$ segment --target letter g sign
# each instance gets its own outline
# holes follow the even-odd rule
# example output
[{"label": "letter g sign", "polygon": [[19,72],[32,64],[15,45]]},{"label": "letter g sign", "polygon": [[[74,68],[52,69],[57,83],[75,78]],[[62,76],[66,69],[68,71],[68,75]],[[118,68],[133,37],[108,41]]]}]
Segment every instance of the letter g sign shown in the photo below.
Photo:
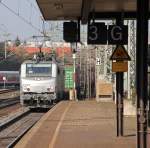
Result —
[{"label": "letter g sign", "polygon": [[108,44],[123,44],[121,45],[125,44],[128,44],[128,26],[122,25],[123,26],[114,25],[110,25],[108,31]]},{"label": "letter g sign", "polygon": [[119,26],[114,26],[111,31],[111,36],[113,40],[117,41],[122,40],[122,28]]}]

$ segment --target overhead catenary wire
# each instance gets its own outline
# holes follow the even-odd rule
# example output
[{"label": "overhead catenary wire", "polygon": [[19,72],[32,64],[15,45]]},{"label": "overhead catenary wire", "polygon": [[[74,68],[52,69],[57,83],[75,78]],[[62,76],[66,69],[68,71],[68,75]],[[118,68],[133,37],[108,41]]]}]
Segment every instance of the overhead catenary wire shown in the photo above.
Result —
[{"label": "overhead catenary wire", "polygon": [[20,0],[18,0],[18,14],[19,16],[20,9],[19,8],[21,7],[20,2]]},{"label": "overhead catenary wire", "polygon": [[42,31],[37,27],[27,20],[27,19],[20,15],[15,11],[8,6],[4,3],[3,4],[2,0],[0,0],[0,4],[8,10],[19,18],[23,21],[34,29],[36,30],[41,34],[43,34],[43,31]]},{"label": "overhead catenary wire", "polygon": [[6,29],[5,31],[3,28],[2,29],[0,25],[0,30],[5,33],[6,33]]},{"label": "overhead catenary wire", "polygon": [[[36,4],[33,4],[30,0],[26,0],[29,4],[31,8],[31,12],[29,13],[32,13],[33,9],[37,11],[38,12],[40,12],[39,8],[34,5]],[[39,13],[39,24],[42,23],[43,25],[43,19],[44,21],[43,15],[42,17],[41,13]],[[30,17],[32,16],[31,14]]]},{"label": "overhead catenary wire", "polygon": [[[11,36],[16,36],[16,34],[12,33],[9,32],[5,24],[0,24],[0,37],[3,37],[1,36],[5,37],[8,36],[6,37]],[[4,28],[5,26],[5,30]],[[3,27],[2,28],[2,26],[3,26]]]},{"label": "overhead catenary wire", "polygon": [[[30,0],[26,0],[29,4],[31,8],[30,13],[32,14],[33,9],[37,11],[38,12],[40,12],[40,11]],[[41,14],[42,13],[39,13],[39,18],[42,23],[43,18]],[[33,15],[30,15],[30,19],[31,17]]]},{"label": "overhead catenary wire", "polygon": [[39,11],[39,9],[29,0],[25,0],[37,11]]}]

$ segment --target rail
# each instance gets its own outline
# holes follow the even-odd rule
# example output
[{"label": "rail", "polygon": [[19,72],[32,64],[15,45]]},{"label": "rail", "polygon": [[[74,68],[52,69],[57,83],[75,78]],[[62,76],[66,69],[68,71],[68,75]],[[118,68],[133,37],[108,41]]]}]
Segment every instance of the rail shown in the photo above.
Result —
[{"label": "rail", "polygon": [[16,91],[16,89],[0,89],[0,94],[11,92]]},{"label": "rail", "polygon": [[[21,122],[21,120],[24,120],[24,122],[19,124],[23,125],[21,126],[23,127],[27,127],[25,128],[19,132],[15,137],[13,133],[13,140],[12,138],[10,142],[7,141],[6,143],[8,144],[4,146],[8,148],[13,148],[26,133],[37,123],[44,114],[45,113],[41,113],[41,109],[40,112],[37,112],[37,109],[36,112],[32,112],[27,110],[27,112],[23,113],[20,118],[19,116],[17,119],[15,117],[14,121],[13,120],[14,123],[15,125],[16,123],[18,120],[18,123],[19,121]],[[7,131],[6,133],[8,133],[8,130],[7,127],[9,128],[12,125],[11,122],[9,126],[7,126],[5,128]],[[50,109],[54,107],[57,104],[55,104],[51,106]],[[12,136],[8,135],[3,137],[5,137],[5,140],[7,136],[10,137]],[[0,136],[2,135],[5,135],[5,133],[4,134],[2,133]],[[17,121],[16,122],[14,122],[16,120],[17,120]],[[4,129],[2,130],[3,131],[4,131]],[[19,128],[21,128],[20,126]],[[14,128],[13,130],[15,130]],[[16,126],[15,127],[16,129]]]},{"label": "rail", "polygon": [[1,99],[0,102],[0,109],[4,109],[4,108],[18,104],[20,102],[19,97],[15,97],[13,98],[5,99]]},{"label": "rail", "polygon": [[4,123],[0,125],[0,139],[4,139],[1,141],[0,142],[0,146],[1,148],[5,147],[9,147],[9,148],[14,146],[28,130],[38,121],[39,121],[39,120],[44,114],[45,113],[33,112],[29,111],[31,110],[27,110],[25,111],[16,117],[15,117]]},{"label": "rail", "polygon": [[30,110],[29,109],[25,111],[11,119],[1,124],[0,125],[0,132],[8,127],[22,118],[30,113]]},{"label": "rail", "polygon": [[27,129],[22,132],[19,136],[15,138],[15,140],[10,143],[7,147],[8,148],[13,148],[25,134],[39,121],[35,121],[34,123],[30,125]]}]

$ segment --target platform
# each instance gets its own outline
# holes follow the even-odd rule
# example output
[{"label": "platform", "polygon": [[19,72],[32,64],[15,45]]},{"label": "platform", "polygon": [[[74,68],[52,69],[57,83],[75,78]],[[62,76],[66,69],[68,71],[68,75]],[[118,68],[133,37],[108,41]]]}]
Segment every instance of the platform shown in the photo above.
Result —
[{"label": "platform", "polygon": [[116,121],[115,104],[112,102],[101,102],[97,103],[96,101],[80,101],[76,102],[72,101],[62,101],[53,108],[43,116],[39,122],[27,133],[15,147],[16,148],[121,148],[136,148],[136,135],[135,137],[136,132],[135,128],[136,126],[136,122],[134,117],[125,117],[125,124],[124,129],[125,127],[124,137],[120,138],[116,138]]}]

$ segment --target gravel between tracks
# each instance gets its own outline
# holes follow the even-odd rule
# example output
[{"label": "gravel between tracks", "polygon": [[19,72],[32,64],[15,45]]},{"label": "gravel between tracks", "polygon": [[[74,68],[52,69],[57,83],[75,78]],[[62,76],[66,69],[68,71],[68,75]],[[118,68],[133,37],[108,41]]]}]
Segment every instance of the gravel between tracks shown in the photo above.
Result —
[{"label": "gravel between tracks", "polygon": [[16,113],[17,112],[21,110],[22,106],[19,104],[15,104],[17,105],[10,106],[6,108],[0,110],[0,120],[3,118],[5,118],[11,115]]},{"label": "gravel between tracks", "polygon": [[0,148],[5,148],[14,140],[16,140],[14,139],[18,137],[18,135],[19,135],[30,126],[40,119],[44,113],[34,112],[32,113],[30,113],[13,124],[9,126],[9,127],[5,129],[0,132]]}]

